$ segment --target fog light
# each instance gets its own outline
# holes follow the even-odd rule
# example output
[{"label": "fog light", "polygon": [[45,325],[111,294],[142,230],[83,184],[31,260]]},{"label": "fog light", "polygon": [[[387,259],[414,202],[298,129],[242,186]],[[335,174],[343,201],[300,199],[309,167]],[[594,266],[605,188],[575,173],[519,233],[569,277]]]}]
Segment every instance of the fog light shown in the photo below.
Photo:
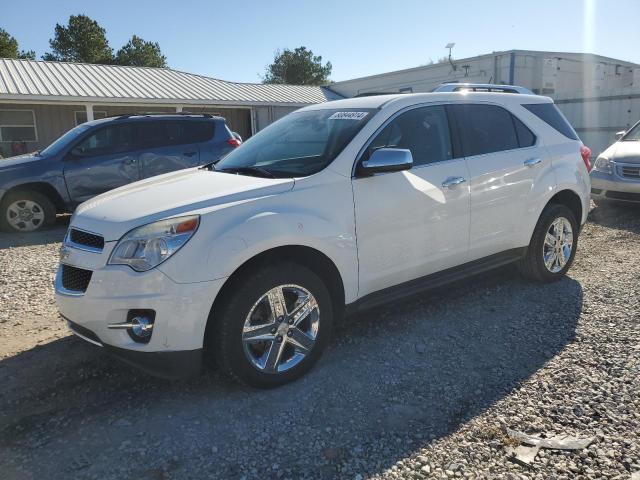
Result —
[{"label": "fog light", "polygon": [[150,340],[152,335],[155,318],[155,310],[130,310],[127,315],[127,322],[112,324],[107,325],[109,329],[126,329],[128,334],[135,342],[142,343],[148,343]]},{"label": "fog light", "polygon": [[152,335],[155,318],[155,311],[151,310],[129,310],[127,317],[128,323],[132,326],[127,331],[133,340],[140,343],[148,343],[150,340]]}]

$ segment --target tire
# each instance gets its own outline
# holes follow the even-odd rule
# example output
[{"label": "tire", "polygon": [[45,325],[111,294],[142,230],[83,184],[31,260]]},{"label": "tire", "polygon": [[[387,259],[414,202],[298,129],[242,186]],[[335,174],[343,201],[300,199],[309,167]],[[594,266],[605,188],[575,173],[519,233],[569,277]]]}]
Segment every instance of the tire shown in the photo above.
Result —
[{"label": "tire", "polygon": [[[330,293],[321,278],[308,268],[294,263],[279,263],[257,268],[237,279],[231,284],[228,295],[220,306],[216,305],[209,321],[213,323],[213,329],[207,329],[206,347],[208,360],[213,358],[220,369],[226,374],[237,381],[256,388],[272,388],[291,382],[306,373],[320,357],[331,335],[334,314]],[[305,297],[310,299],[310,312],[299,321],[298,328],[290,324],[295,321],[292,315]],[[273,308],[277,309],[277,291],[282,291],[287,311],[285,316],[274,322]],[[248,331],[258,325],[264,328]],[[264,297],[271,291],[274,297]],[[263,337],[265,341],[254,341]]]},{"label": "tire", "polygon": [[[56,219],[56,209],[52,201],[45,195],[39,192],[26,190],[7,193],[0,204],[0,229],[8,232],[19,233],[29,233],[37,231],[54,224]],[[25,216],[22,220],[18,217],[16,217],[16,213],[23,213],[20,211],[24,211]]]},{"label": "tire", "polygon": [[[549,204],[543,211],[537,223],[525,255],[518,263],[519,270],[524,277],[543,283],[556,281],[562,278],[572,265],[578,245],[578,238],[579,226],[572,211],[566,205],[556,204]],[[569,255],[566,254],[566,248],[561,248],[562,259],[560,253],[554,249],[558,244],[551,246],[549,241],[545,247],[545,241],[548,232],[553,238],[556,230],[552,227],[557,220],[566,226],[570,226],[572,241]],[[553,255],[546,256],[545,252],[554,251],[557,258],[553,263],[551,268],[545,264],[545,258],[551,260]],[[563,232],[564,238],[568,237],[566,227]],[[568,225],[562,221],[566,221]]]}]

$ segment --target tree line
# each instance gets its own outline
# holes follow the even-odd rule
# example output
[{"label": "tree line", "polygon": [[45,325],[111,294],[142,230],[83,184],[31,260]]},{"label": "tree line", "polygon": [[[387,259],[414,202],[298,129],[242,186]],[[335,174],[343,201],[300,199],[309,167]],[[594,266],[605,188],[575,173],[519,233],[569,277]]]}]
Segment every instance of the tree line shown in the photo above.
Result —
[{"label": "tree line", "polygon": [[[96,21],[85,15],[71,15],[67,25],[56,24],[53,37],[49,41],[51,51],[41,56],[42,60],[87,63],[155,67],[163,68],[167,67],[166,56],[162,54],[159,43],[147,41],[134,34],[129,42],[115,52],[110,46],[106,34],[106,30],[102,27]],[[6,31],[0,27],[0,58],[28,59],[35,60],[37,56],[33,50],[26,51],[19,48],[18,41]]]},{"label": "tree line", "polygon": [[[56,24],[53,38],[49,39],[50,51],[41,56],[42,60],[86,63],[168,68],[166,57],[162,53],[158,43],[147,41],[134,34],[128,43],[115,52],[109,45],[105,29],[87,15],[70,15],[67,25]],[[331,62],[322,63],[322,56],[316,55],[308,48],[301,46],[293,50],[287,49],[275,51],[273,62],[266,67],[262,79],[263,83],[274,84],[323,85],[330,82],[329,77],[332,70]],[[26,51],[19,48],[18,41],[6,31],[0,27],[0,58],[26,59],[35,60],[37,54],[32,50]]]}]

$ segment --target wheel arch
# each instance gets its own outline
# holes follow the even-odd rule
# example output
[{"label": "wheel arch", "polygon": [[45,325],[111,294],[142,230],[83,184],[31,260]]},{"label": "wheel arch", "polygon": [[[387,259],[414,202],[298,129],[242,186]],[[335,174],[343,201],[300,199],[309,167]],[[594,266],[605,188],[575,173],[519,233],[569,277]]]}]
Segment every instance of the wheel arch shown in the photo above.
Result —
[{"label": "wheel arch", "polygon": [[65,202],[56,188],[49,183],[45,182],[29,182],[11,186],[4,194],[2,198],[5,198],[9,195],[21,191],[34,191],[42,194],[48,197],[55,206],[57,213],[63,213],[67,211]]},{"label": "wheel arch", "polygon": [[579,226],[581,225],[582,221],[583,209],[581,197],[574,191],[569,189],[565,189],[556,193],[550,198],[545,207],[551,204],[559,204],[567,206],[572,212]]},{"label": "wheel arch", "polygon": [[227,299],[239,281],[252,270],[261,266],[273,263],[289,261],[309,268],[322,279],[331,295],[336,321],[340,321],[344,314],[345,306],[345,290],[342,277],[336,265],[327,255],[312,247],[300,245],[287,245],[268,249],[251,257],[239,266],[227,279],[216,296],[210,311],[205,329],[204,342],[205,348],[208,343],[208,339],[213,335],[213,320],[215,313]]}]

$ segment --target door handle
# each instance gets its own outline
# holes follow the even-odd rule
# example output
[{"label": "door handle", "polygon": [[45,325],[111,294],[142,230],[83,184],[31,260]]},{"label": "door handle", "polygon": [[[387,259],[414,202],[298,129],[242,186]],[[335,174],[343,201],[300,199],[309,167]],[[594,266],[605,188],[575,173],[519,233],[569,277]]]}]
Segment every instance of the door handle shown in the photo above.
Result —
[{"label": "door handle", "polygon": [[532,167],[540,163],[541,163],[542,160],[539,158],[531,158],[524,161],[524,166],[531,167]]},{"label": "door handle", "polygon": [[443,189],[444,188],[453,188],[456,186],[466,182],[466,179],[462,177],[448,177],[442,184]]},{"label": "door handle", "polygon": [[191,157],[195,155],[196,155],[197,152],[193,151],[189,152],[184,152],[183,155],[187,157]]}]

